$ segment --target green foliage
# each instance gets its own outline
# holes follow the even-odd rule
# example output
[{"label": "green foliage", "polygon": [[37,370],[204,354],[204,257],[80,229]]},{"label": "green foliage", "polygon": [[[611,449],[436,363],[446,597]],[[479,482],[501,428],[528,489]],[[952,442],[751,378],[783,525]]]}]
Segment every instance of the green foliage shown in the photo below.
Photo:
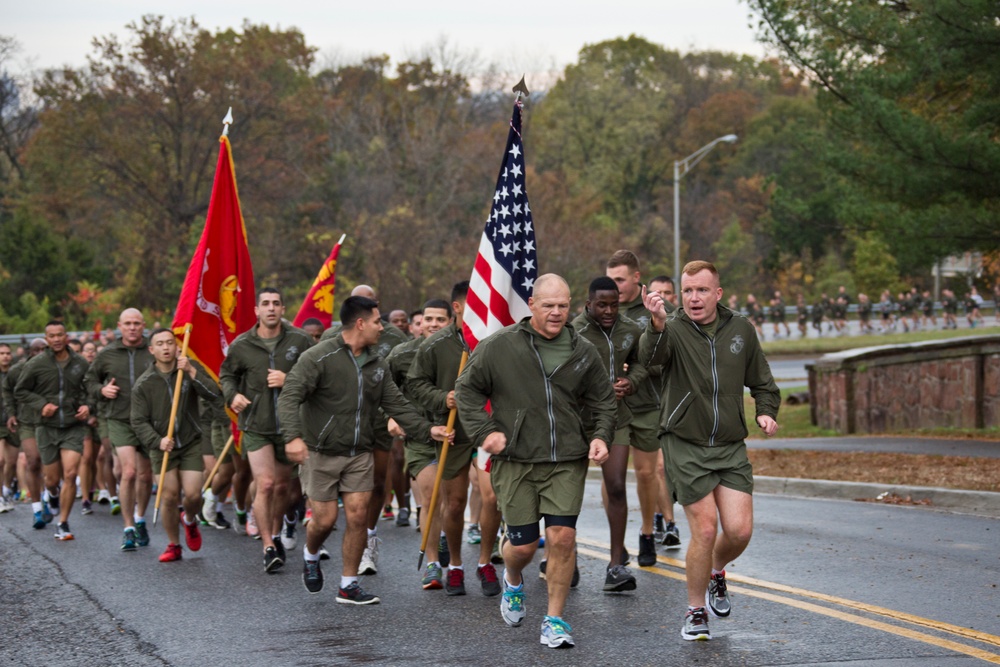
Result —
[{"label": "green foliage", "polygon": [[718,242],[713,247],[715,263],[723,282],[723,286],[731,293],[751,291],[758,289],[754,286],[756,275],[755,267],[752,262],[747,261],[754,253],[752,236],[742,231],[738,221],[732,221],[724,230]]},{"label": "green foliage", "polygon": [[[30,318],[39,305],[33,294],[52,295],[64,295],[69,293],[78,278],[101,280],[106,278],[106,274],[95,260],[92,249],[78,239],[67,238],[54,232],[45,222],[31,218],[25,210],[19,209],[3,223],[3,241],[0,245],[0,306],[11,317]],[[25,302],[25,297],[30,294],[32,298]]]},{"label": "green foliage", "polygon": [[878,296],[883,290],[888,289],[894,294],[903,289],[903,284],[900,278],[897,263],[894,257],[890,254],[889,247],[876,232],[870,232],[854,239],[853,275],[857,289],[869,295],[873,302],[878,301]]},{"label": "green foliage", "polygon": [[952,0],[823,3],[810,0],[750,0],[750,5],[761,16],[760,35],[810,76],[820,91],[819,104],[835,133],[837,149],[828,156],[836,171],[850,181],[855,201],[843,209],[857,230],[876,229],[889,244],[905,274],[945,255],[971,249],[1000,248],[1000,191],[995,184],[1000,165],[1000,53],[995,2]]},{"label": "green foliage", "polygon": [[34,332],[43,331],[46,323],[52,319],[50,304],[47,299],[40,300],[31,292],[22,292],[16,301],[14,313],[10,313],[0,305],[0,333],[7,334],[11,333]]}]

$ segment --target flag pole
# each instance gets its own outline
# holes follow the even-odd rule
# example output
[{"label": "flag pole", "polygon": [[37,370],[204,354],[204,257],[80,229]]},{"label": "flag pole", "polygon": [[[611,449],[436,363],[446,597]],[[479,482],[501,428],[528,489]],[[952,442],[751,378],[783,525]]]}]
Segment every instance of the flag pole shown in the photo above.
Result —
[{"label": "flag pole", "polygon": [[209,489],[211,483],[233,444],[235,439],[233,435],[230,435],[220,455],[217,459],[215,464],[210,472],[202,489],[202,493]]},{"label": "flag pole", "polygon": [[[166,437],[169,439],[173,438],[176,424],[176,417],[178,409],[183,377],[183,371],[178,370]],[[154,528],[157,522],[158,512],[160,505],[165,475],[167,468],[169,456],[169,451],[165,451],[158,479],[158,486],[154,507],[153,524]],[[181,356],[186,356],[191,332],[192,328],[190,323],[185,325]]]},{"label": "flag pole", "polygon": [[[441,482],[442,482],[449,445],[449,441],[447,437],[443,443],[441,453],[438,459],[438,467],[433,488],[430,505],[426,519],[423,523],[421,545],[418,560],[418,571],[421,570],[430,533],[430,529],[437,504]],[[446,436],[453,432],[457,414],[457,408],[453,407],[449,412],[446,429]],[[467,350],[463,350],[459,366],[458,375],[460,376],[468,359],[469,354]]]}]

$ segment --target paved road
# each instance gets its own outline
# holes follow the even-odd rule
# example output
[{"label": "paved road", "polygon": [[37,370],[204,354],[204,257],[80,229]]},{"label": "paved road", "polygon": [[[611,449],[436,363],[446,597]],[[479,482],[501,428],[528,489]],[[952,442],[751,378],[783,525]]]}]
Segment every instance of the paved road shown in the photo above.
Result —
[{"label": "paved road", "polygon": [[[682,551],[662,554],[661,563],[640,573],[637,593],[612,597],[600,593],[608,537],[596,483],[591,481],[580,527],[581,586],[572,593],[566,615],[574,628],[579,647],[572,651],[551,651],[538,645],[537,627],[542,615],[543,582],[531,576],[527,588],[528,620],[523,628],[508,629],[499,618],[497,598],[485,599],[471,580],[467,597],[455,598],[419,589],[417,569],[418,532],[385,524],[380,572],[364,585],[384,598],[379,607],[355,608],[334,604],[334,586],[309,597],[301,586],[298,549],[285,570],[271,577],[261,572],[259,544],[230,532],[206,531],[204,549],[177,563],[162,565],[155,560],[165,540],[160,529],[154,530],[154,546],[129,555],[117,551],[121,523],[102,507],[93,517],[74,517],[75,542],[56,543],[50,530],[32,531],[26,509],[0,516],[0,595],[4,608],[0,664],[83,665],[357,665],[525,665],[688,664],[739,665],[964,665],[1000,660],[1000,616],[996,604],[1000,575],[1000,524],[998,520],[913,508],[757,495],[757,531],[748,552],[730,569],[735,608],[733,618],[711,624],[716,638],[707,644],[684,642],[678,637],[684,602]],[[331,582],[338,572],[338,536],[329,541],[336,558],[323,568]],[[635,546],[639,518],[633,510],[626,545]]]},{"label": "paved road", "polygon": [[781,449],[852,452],[877,452],[994,458],[1000,458],[1000,441],[935,438],[923,438],[908,436],[886,436],[871,435],[863,437],[852,436],[827,438],[790,438],[750,439],[746,440],[748,448],[763,449]]}]

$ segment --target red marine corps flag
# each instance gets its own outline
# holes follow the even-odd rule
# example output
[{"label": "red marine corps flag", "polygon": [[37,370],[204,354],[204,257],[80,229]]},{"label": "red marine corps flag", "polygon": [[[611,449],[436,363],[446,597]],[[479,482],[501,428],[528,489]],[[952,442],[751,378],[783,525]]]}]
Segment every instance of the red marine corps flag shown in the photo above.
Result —
[{"label": "red marine corps flag", "polygon": [[192,258],[178,304],[172,328],[176,335],[183,335],[184,325],[192,324],[188,356],[199,361],[216,380],[230,344],[236,336],[252,327],[256,323],[254,277],[249,253],[246,230],[240,207],[230,142],[225,133],[220,138],[220,151],[204,231]]},{"label": "red marine corps flag", "polygon": [[335,277],[335,271],[339,252],[346,235],[342,235],[339,241],[335,244],[329,256],[322,266],[294,320],[293,325],[300,328],[308,318],[315,318],[322,322],[324,329],[330,328],[333,320]]},{"label": "red marine corps flag", "polygon": [[[471,278],[464,318],[464,337],[471,350],[487,336],[531,314],[527,303],[538,272],[533,223],[525,187],[525,163],[521,132],[521,117],[522,103],[519,98],[515,104],[489,217],[486,222]],[[522,81],[514,90],[527,92]]]}]

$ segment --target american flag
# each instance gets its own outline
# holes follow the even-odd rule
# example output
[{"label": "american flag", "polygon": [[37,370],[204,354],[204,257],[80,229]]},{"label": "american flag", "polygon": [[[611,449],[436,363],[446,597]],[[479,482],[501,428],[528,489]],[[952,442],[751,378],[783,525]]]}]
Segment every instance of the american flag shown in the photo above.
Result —
[{"label": "american flag", "polygon": [[527,302],[538,274],[534,227],[525,187],[525,163],[521,132],[521,115],[522,103],[518,99],[514,107],[504,154],[489,216],[487,220],[471,278],[464,316],[464,334],[470,350],[489,335],[530,315]]}]

